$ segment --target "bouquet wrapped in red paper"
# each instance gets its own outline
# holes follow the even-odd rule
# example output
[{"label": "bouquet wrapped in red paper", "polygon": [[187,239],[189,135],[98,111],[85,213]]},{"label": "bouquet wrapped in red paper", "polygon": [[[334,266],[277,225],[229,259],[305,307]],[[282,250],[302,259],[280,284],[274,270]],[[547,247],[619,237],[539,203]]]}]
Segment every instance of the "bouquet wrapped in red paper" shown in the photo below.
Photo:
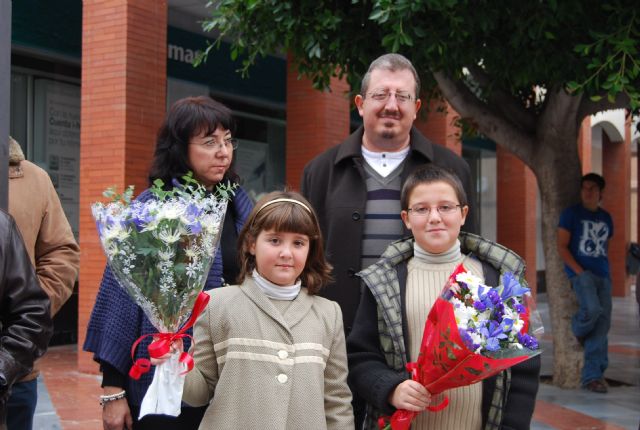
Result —
[{"label": "bouquet wrapped in red paper", "polygon": [[[471,274],[460,264],[450,277],[441,295],[430,310],[424,329],[418,361],[406,364],[413,379],[421,383],[432,394],[439,394],[453,388],[470,385],[495,375],[504,370],[541,353],[536,336],[542,335],[542,326],[528,288],[522,286],[510,272],[501,275],[501,285],[494,287],[483,285],[481,279]],[[390,417],[380,418],[379,428],[398,430],[409,429],[411,422],[418,413],[399,409]],[[440,404],[428,406],[430,411],[436,412],[447,407],[448,399],[445,394]]]}]

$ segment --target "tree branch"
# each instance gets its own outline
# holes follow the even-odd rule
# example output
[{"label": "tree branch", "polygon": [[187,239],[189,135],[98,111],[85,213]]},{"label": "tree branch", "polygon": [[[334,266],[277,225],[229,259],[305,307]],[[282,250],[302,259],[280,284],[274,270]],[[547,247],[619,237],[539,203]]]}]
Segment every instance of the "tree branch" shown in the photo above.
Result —
[{"label": "tree branch", "polygon": [[519,101],[518,101],[510,94],[504,91],[504,89],[496,85],[492,86],[492,84],[488,74],[478,65],[467,66],[473,78],[483,89],[483,95],[487,97],[491,106],[495,106],[499,110],[501,114],[507,117],[519,127],[531,134],[535,133],[536,121],[535,116],[526,110]]},{"label": "tree branch", "polygon": [[433,72],[433,76],[446,99],[462,117],[472,119],[478,126],[481,132],[520,158],[525,164],[530,165],[533,158],[534,138],[505,117],[477,98],[463,82],[452,79],[443,72]]}]

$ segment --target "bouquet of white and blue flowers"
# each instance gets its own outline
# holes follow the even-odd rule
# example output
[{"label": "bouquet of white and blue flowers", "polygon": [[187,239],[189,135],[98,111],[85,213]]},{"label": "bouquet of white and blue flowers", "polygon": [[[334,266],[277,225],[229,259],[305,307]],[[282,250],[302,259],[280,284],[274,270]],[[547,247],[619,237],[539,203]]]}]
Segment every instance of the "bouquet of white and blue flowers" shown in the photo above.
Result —
[{"label": "bouquet of white and blue flowers", "polygon": [[[187,336],[184,332],[191,326],[209,298],[202,291],[217,249],[228,201],[233,190],[231,185],[219,185],[214,193],[209,192],[188,174],[183,178],[183,184],[176,182],[171,190],[163,190],[164,183],[158,179],[149,190],[150,198],[133,200],[133,187],[129,187],[122,195],[110,189],[103,194],[111,200],[107,203],[93,203],[92,210],[97,226],[101,243],[111,269],[132,300],[139,305],[158,332],[149,350],[151,356],[158,357],[167,353],[173,340]],[[180,413],[180,405],[185,369],[189,371],[193,360],[187,353],[176,354],[158,368],[141,406],[140,417],[150,413],[159,413],[176,416]],[[132,368],[130,376],[136,379],[149,368],[148,360],[138,359]],[[132,353],[141,338],[132,347]]]},{"label": "bouquet of white and blue flowers", "polygon": [[[471,385],[541,353],[536,336],[543,334],[542,324],[529,290],[509,272],[502,274],[500,285],[491,287],[483,284],[481,279],[469,273],[461,263],[450,277],[441,295],[430,310],[425,326],[418,360],[407,365],[413,379],[421,383],[432,394],[438,394],[452,388]],[[378,424],[381,429],[407,430],[417,413],[399,409],[390,417],[382,417]],[[448,406],[448,400],[445,395],[439,404],[428,406],[429,411],[436,412]]]}]

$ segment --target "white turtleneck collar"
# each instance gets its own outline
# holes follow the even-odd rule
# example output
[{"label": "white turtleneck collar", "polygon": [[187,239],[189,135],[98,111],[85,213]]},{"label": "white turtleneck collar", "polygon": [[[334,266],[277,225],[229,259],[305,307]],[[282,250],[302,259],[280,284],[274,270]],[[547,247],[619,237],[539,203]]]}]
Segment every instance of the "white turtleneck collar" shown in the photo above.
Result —
[{"label": "white turtleneck collar", "polygon": [[448,250],[442,253],[436,254],[427,251],[421,248],[415,240],[414,242],[414,257],[418,260],[430,264],[437,264],[456,263],[462,259],[460,240],[456,240],[453,246]]},{"label": "white turtleneck collar", "polygon": [[271,299],[286,301],[293,301],[298,295],[301,288],[301,281],[299,280],[294,284],[290,286],[280,286],[271,282],[259,274],[257,270],[254,269],[252,276],[255,282],[265,295]]}]

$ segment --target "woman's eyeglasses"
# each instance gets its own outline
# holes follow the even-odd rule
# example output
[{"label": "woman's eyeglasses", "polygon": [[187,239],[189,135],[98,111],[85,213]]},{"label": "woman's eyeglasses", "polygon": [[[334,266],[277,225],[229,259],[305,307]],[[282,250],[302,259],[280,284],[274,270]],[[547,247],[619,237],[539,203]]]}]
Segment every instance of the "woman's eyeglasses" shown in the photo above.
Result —
[{"label": "woman's eyeglasses", "polygon": [[238,148],[238,141],[233,138],[227,138],[220,142],[219,142],[214,139],[208,139],[203,142],[196,144],[198,145],[206,149],[206,150],[210,150],[215,152],[220,151],[223,147],[229,151],[232,151]]}]

